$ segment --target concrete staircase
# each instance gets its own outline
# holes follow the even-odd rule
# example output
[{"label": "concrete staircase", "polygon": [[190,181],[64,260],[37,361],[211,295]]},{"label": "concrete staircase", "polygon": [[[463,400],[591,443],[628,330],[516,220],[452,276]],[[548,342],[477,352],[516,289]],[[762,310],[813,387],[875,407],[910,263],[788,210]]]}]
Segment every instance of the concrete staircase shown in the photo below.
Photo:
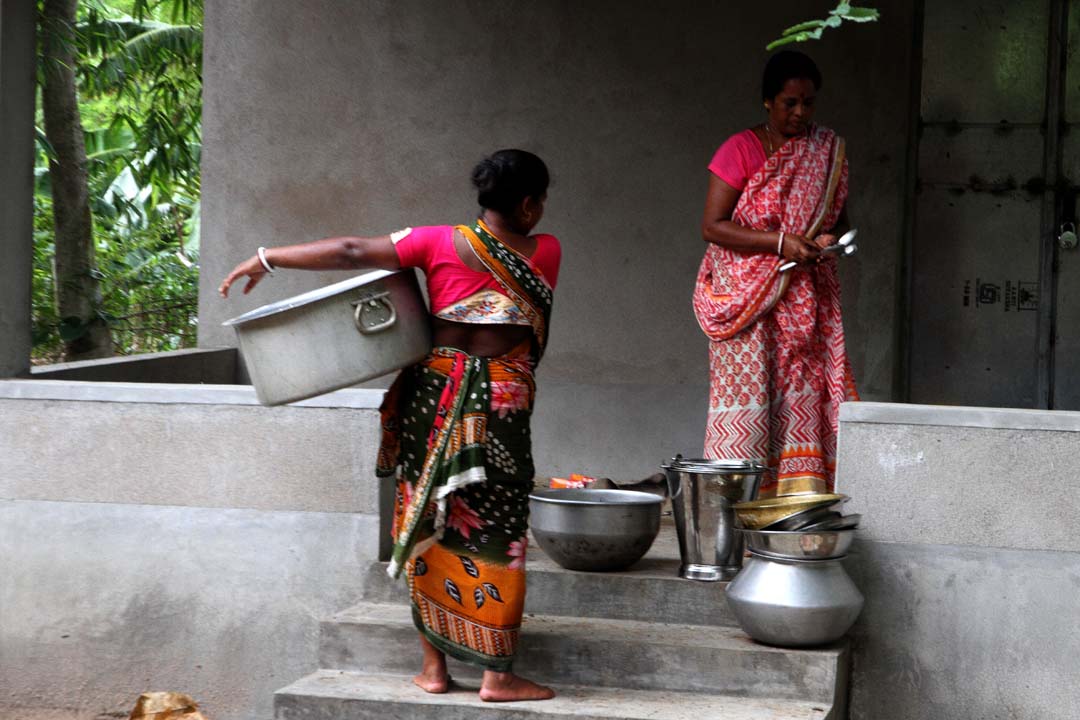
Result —
[{"label": "concrete staircase", "polygon": [[479,669],[449,660],[456,687],[445,695],[426,695],[410,683],[419,666],[419,647],[403,584],[389,582],[383,564],[372,565],[363,602],[321,623],[320,670],[277,692],[275,699],[275,720],[436,719],[440,720],[539,719],[550,718],[609,719],[840,720],[845,719],[849,652],[846,643],[814,650],[784,650],[754,643],[736,627],[723,596],[724,584],[686,581],[677,577],[678,561],[673,529],[666,524],[649,555],[629,571],[603,574],[571,572],[556,566],[534,544],[529,562],[527,609],[515,672],[557,688],[555,700],[532,703],[488,704],[478,700]]}]

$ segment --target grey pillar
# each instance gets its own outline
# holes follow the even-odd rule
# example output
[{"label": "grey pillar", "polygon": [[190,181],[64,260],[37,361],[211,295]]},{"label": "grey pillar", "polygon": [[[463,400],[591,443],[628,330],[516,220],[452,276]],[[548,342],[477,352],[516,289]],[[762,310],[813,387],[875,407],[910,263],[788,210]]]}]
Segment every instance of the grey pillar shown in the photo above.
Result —
[{"label": "grey pillar", "polygon": [[29,371],[31,340],[30,287],[32,268],[34,120],[35,36],[35,0],[0,0],[0,377],[14,376]]}]

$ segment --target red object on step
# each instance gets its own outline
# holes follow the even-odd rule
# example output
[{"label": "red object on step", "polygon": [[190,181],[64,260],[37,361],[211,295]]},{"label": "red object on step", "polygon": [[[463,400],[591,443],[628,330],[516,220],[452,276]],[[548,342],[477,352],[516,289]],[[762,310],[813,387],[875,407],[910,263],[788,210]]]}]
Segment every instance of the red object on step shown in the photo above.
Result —
[{"label": "red object on step", "polygon": [[586,488],[597,480],[596,478],[577,473],[573,473],[567,478],[551,478],[549,486],[552,489],[582,488]]}]

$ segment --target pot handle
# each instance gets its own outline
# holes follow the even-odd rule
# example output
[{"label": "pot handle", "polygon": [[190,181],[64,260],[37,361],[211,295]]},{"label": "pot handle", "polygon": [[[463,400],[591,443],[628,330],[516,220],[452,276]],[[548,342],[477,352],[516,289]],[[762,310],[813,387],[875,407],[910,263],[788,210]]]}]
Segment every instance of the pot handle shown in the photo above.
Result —
[{"label": "pot handle", "polygon": [[[354,323],[358,331],[363,334],[374,334],[385,330],[391,327],[396,323],[397,317],[396,309],[389,299],[389,290],[359,299],[351,303],[355,308],[353,315]],[[387,320],[371,325],[364,323],[363,316],[366,309],[380,306],[384,307],[390,312]]]}]

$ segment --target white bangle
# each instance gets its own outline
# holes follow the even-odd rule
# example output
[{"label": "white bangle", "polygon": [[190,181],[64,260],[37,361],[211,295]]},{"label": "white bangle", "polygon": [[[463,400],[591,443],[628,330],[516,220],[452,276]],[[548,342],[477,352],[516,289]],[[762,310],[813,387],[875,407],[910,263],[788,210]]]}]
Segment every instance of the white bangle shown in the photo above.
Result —
[{"label": "white bangle", "polygon": [[260,262],[267,273],[271,275],[275,273],[275,268],[271,265],[266,256],[266,248],[261,246],[257,250],[257,255]]},{"label": "white bangle", "polygon": [[778,243],[777,248],[777,254],[783,258],[783,244],[785,235],[785,231],[780,231]]}]

